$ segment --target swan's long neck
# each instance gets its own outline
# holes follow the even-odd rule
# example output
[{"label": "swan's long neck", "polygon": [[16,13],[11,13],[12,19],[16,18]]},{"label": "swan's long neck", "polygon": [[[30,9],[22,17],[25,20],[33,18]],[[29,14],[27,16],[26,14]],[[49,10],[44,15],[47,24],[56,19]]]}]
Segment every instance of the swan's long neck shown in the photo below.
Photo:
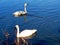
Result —
[{"label": "swan's long neck", "polygon": [[19,27],[15,27],[17,28],[17,37],[19,34]]},{"label": "swan's long neck", "polygon": [[17,33],[17,44],[19,45],[19,25],[16,25]]},{"label": "swan's long neck", "polygon": [[27,10],[25,5],[24,8],[24,12],[27,13]]}]

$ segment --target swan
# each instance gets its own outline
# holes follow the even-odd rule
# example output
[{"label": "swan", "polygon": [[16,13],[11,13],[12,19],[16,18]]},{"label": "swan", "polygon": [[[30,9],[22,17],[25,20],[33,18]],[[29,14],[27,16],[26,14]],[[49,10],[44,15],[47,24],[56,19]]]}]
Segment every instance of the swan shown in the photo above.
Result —
[{"label": "swan", "polygon": [[15,25],[15,26],[17,30],[17,40],[19,43],[19,38],[23,38],[21,39],[25,42],[24,38],[25,39],[28,38],[32,35],[38,30],[35,29],[31,30],[27,29],[22,31],[23,32],[19,32],[19,25]]},{"label": "swan", "polygon": [[17,11],[12,14],[17,17],[17,16],[21,16],[27,14],[27,10],[26,9],[27,3],[25,3],[24,6],[24,11]]}]

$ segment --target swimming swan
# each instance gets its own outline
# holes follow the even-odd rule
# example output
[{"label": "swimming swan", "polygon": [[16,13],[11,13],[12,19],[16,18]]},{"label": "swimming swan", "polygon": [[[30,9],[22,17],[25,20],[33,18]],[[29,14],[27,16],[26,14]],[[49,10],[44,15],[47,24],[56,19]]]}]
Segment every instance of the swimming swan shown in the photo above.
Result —
[{"label": "swimming swan", "polygon": [[27,14],[27,10],[26,9],[27,3],[25,3],[24,6],[24,11],[18,11],[13,13],[15,17],[16,16],[19,16]]},{"label": "swimming swan", "polygon": [[19,25],[14,26],[16,27],[17,31],[17,41],[19,44],[19,38],[23,38],[21,39],[25,42],[27,41],[23,40],[29,37],[34,34],[37,30],[35,29],[31,30],[27,29],[19,33]]}]

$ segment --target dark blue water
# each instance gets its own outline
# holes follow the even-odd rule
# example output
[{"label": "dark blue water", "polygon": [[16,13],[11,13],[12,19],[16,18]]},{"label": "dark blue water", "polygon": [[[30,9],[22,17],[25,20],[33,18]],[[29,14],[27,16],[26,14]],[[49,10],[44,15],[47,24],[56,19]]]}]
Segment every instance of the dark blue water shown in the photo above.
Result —
[{"label": "dark blue water", "polygon": [[[5,38],[6,38],[4,34],[6,32],[10,33],[8,34],[14,34],[10,36],[9,37],[9,44],[11,45],[11,44],[15,38],[14,35],[15,37],[14,33],[15,34],[14,30],[15,32],[14,28],[17,23],[20,27],[20,31],[24,30],[25,29],[37,29],[37,33],[36,34],[34,38],[33,36],[33,38],[28,40],[28,42],[32,44],[33,45],[60,45],[60,0],[0,0],[0,41],[0,45],[5,45],[4,41],[5,42],[6,41]],[[28,3],[27,9],[28,13],[26,17],[23,16],[19,17],[14,17],[12,13],[16,11],[23,10],[24,8],[24,6],[23,6],[25,2]],[[1,41],[2,39],[3,41],[2,43]],[[28,21],[25,21],[26,20]]]}]

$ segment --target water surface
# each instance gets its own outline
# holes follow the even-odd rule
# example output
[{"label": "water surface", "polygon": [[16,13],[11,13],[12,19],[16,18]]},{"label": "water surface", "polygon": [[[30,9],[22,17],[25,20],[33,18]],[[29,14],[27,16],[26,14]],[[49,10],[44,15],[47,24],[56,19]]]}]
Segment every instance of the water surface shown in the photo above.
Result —
[{"label": "water surface", "polygon": [[[36,36],[31,39],[28,40],[29,43],[32,43],[32,45],[60,45],[60,1],[58,0],[0,0],[0,39],[5,40],[4,32],[9,32],[7,33],[14,34],[10,37],[9,38],[10,42],[9,40],[9,45],[12,41],[13,43],[12,38],[13,40],[15,39],[14,35],[15,33],[14,30],[15,32],[14,28],[17,23],[20,27],[20,31],[24,30],[25,29],[37,29],[37,31]],[[19,17],[14,17],[12,13],[16,11],[23,10],[24,10],[24,4],[25,2],[28,3],[27,9],[28,13],[26,17],[23,16]],[[0,42],[1,45],[5,45],[3,44],[1,44]],[[26,20],[28,21],[25,21]]]}]

